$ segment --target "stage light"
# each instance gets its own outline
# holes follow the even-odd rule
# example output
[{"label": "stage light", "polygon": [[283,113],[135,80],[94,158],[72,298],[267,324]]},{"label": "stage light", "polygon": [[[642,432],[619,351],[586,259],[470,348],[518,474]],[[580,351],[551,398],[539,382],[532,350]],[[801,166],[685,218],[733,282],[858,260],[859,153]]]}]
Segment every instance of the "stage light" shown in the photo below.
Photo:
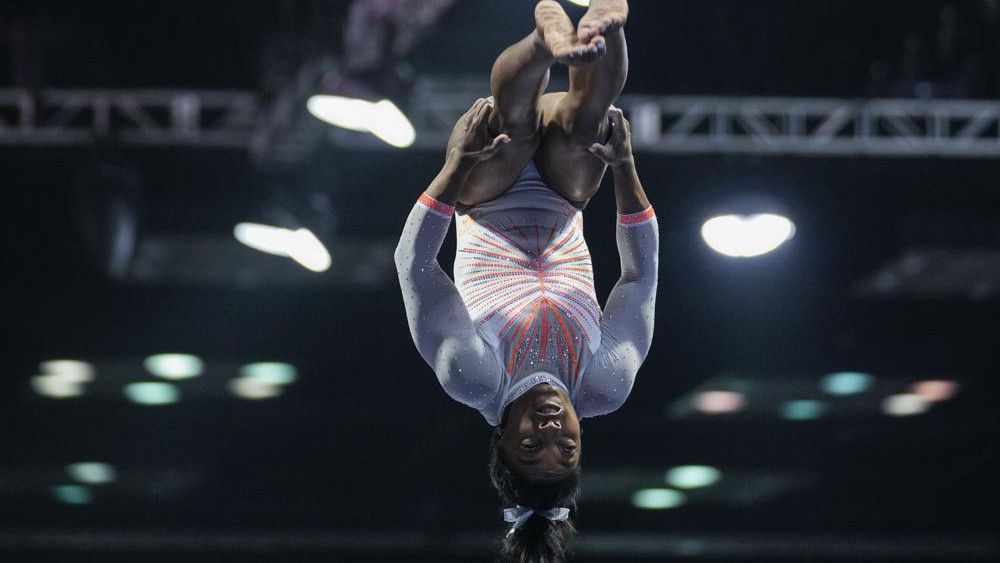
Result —
[{"label": "stage light", "polygon": [[146,358],[143,363],[148,372],[164,379],[175,380],[187,379],[199,376],[203,373],[204,367],[203,361],[195,355],[170,353],[152,355]]},{"label": "stage light", "polygon": [[669,470],[666,474],[665,479],[668,484],[674,487],[682,489],[690,489],[710,486],[718,482],[721,477],[721,472],[717,469],[710,466],[692,465],[675,467]]},{"label": "stage light", "polygon": [[333,262],[327,249],[317,237],[308,229],[302,228],[293,231],[288,229],[252,223],[239,223],[234,228],[234,237],[240,242],[250,247],[270,254],[289,257],[304,267],[315,272],[327,271]]},{"label": "stage light", "polygon": [[77,383],[58,374],[45,374],[35,376],[31,378],[30,383],[34,391],[38,394],[49,398],[60,399],[71,398],[81,396],[84,394],[83,384]]},{"label": "stage light", "polygon": [[241,376],[259,381],[268,385],[287,385],[293,382],[297,379],[297,372],[295,367],[291,364],[278,362],[258,362],[249,364],[240,367],[240,372]]},{"label": "stage light", "polygon": [[744,408],[746,401],[744,395],[740,393],[731,391],[707,391],[699,393],[693,397],[693,406],[698,410],[704,413],[713,415],[718,414],[734,413]]},{"label": "stage light", "polygon": [[374,103],[362,99],[328,95],[313,95],[307,101],[307,109],[316,118],[336,126],[355,131],[368,132],[394,147],[405,148],[412,145],[416,136],[413,126],[400,109],[392,101],[384,99]]},{"label": "stage light", "polygon": [[90,504],[93,500],[93,496],[89,488],[81,485],[59,485],[52,488],[52,494],[57,500],[65,504],[78,505]]},{"label": "stage light", "polygon": [[705,222],[701,230],[702,237],[713,250],[727,256],[744,258],[758,256],[773,251],[793,236],[795,231],[794,224],[787,218],[772,214],[759,214],[750,216],[730,215],[714,217]]},{"label": "stage light", "polygon": [[124,392],[127,398],[135,403],[152,406],[170,404],[178,402],[181,396],[180,391],[176,386],[170,383],[160,382],[139,382],[129,384],[124,387]]},{"label": "stage light", "polygon": [[682,492],[671,489],[661,488],[640,489],[632,495],[632,505],[638,508],[650,510],[661,510],[675,508],[683,505],[686,501],[686,497]]},{"label": "stage light", "polygon": [[75,480],[82,483],[94,485],[105,484],[114,482],[116,478],[116,471],[110,464],[97,462],[78,462],[66,466],[66,471],[69,476]]},{"label": "stage light", "polygon": [[926,412],[929,406],[927,401],[919,395],[910,393],[888,396],[883,403],[883,411],[887,414],[893,416],[907,416],[919,414]]},{"label": "stage light", "polygon": [[785,402],[781,408],[781,416],[786,419],[793,420],[810,420],[819,418],[824,415],[827,409],[826,404],[820,401],[814,400],[795,400]]},{"label": "stage light", "polygon": [[232,393],[237,396],[244,399],[255,400],[266,399],[276,397],[282,394],[283,390],[280,386],[270,384],[252,377],[246,377],[244,376],[230,380],[229,384],[229,388]]},{"label": "stage light", "polygon": [[948,380],[926,380],[918,382],[911,386],[912,392],[920,396],[927,402],[940,402],[950,399],[955,396],[958,390],[958,383]]},{"label": "stage light", "polygon": [[838,372],[829,374],[823,377],[821,381],[821,387],[824,392],[834,395],[847,395],[861,393],[869,389],[875,378],[870,374],[858,372]]},{"label": "stage light", "polygon": [[41,362],[39,367],[41,374],[54,375],[59,376],[62,380],[71,383],[79,384],[91,382],[94,378],[95,370],[91,364],[85,361],[65,359],[58,359]]},{"label": "stage light", "polygon": [[567,0],[571,3],[579,6],[588,7],[590,2],[590,0]]}]

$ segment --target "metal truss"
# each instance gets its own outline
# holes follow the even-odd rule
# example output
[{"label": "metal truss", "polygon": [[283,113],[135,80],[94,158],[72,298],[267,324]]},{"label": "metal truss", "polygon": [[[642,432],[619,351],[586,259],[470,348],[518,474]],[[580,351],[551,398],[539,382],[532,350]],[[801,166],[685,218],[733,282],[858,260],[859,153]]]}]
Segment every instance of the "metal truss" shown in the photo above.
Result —
[{"label": "metal truss", "polygon": [[[636,148],[646,152],[673,154],[747,154],[770,155],[906,157],[918,156],[1000,158],[1000,102],[948,100],[853,100],[790,98],[749,98],[625,96],[617,103],[630,116]],[[20,90],[0,90],[0,145],[79,145],[106,142],[128,145],[162,145],[252,149],[267,135],[268,111],[252,91],[78,90],[44,90],[36,96]],[[417,149],[441,150],[457,118],[486,87],[477,81],[427,81],[417,84],[408,112],[417,130]],[[332,129],[329,137],[340,146],[394,149],[364,135]]]}]

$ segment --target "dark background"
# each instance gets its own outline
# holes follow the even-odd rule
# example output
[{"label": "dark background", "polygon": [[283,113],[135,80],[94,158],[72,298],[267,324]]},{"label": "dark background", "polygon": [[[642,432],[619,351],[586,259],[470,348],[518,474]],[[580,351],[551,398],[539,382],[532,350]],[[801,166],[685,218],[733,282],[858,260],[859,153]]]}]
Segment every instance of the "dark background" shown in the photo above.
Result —
[{"label": "dark background", "polygon": [[[418,560],[488,560],[492,542],[503,530],[486,472],[488,428],[478,413],[450,401],[412,347],[395,281],[363,287],[313,283],[245,287],[111,279],[84,236],[81,185],[94,187],[93,172],[111,164],[131,171],[141,188],[139,233],[226,234],[281,182],[285,194],[300,188],[327,194],[337,216],[330,237],[391,242],[415,198],[441,165],[439,152],[350,150],[323,143],[293,170],[261,171],[243,151],[97,146],[81,148],[0,147],[3,270],[2,323],[5,369],[0,381],[0,553],[19,559],[128,561],[138,553],[157,561]],[[996,556],[998,303],[995,292],[872,296],[856,292],[857,285],[910,248],[997,250],[1000,234],[996,193],[1000,160],[639,155],[636,159],[662,228],[656,338],[627,405],[612,416],[586,421],[585,491],[578,521],[582,537],[678,540],[652,557],[703,560],[980,560]],[[914,82],[939,84],[954,96],[994,100],[1000,91],[997,22],[986,1],[659,1],[634,1],[628,31],[633,66],[627,93],[742,96],[885,97],[911,95]],[[266,89],[262,77],[315,51],[337,50],[346,2],[44,2],[0,5],[0,87]],[[34,395],[28,383],[43,359],[73,357],[102,364],[131,364],[140,379],[142,357],[167,350],[199,354],[220,383],[229,376],[221,366],[265,359],[292,362],[301,378],[279,398],[256,402],[211,394],[156,408],[134,405],[114,393],[56,402]],[[531,1],[460,0],[410,58],[418,74],[485,74],[498,51],[530,29]],[[873,373],[885,395],[921,379],[957,379],[959,396],[919,416],[894,418],[880,414],[877,396],[859,410],[837,410],[817,421],[785,421],[767,407],[788,380],[815,390],[822,375],[846,369]],[[715,255],[699,238],[700,223],[746,193],[767,196],[797,223],[797,237],[775,252],[751,261]],[[662,512],[633,509],[626,494],[587,501],[612,471],[624,472],[637,483],[672,466],[693,463],[719,467],[724,481],[677,509]],[[723,373],[745,382],[762,410],[725,417],[669,417],[667,408]],[[604,189],[585,212],[601,301],[617,278],[612,190]],[[67,481],[63,466],[83,459],[115,465],[119,481],[94,490],[94,503],[73,507],[53,500],[51,487]],[[937,52],[943,7],[953,6],[958,36],[951,58]],[[45,64],[24,67],[13,56],[20,32]],[[625,556],[581,546],[581,560],[626,560]],[[906,56],[906,41],[921,38],[916,67]]]}]

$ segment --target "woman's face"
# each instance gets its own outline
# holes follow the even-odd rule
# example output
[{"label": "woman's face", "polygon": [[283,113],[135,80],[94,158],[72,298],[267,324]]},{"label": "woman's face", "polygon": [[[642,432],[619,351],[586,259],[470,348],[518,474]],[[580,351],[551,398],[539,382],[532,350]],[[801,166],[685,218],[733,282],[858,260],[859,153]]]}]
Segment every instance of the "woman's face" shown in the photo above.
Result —
[{"label": "woman's face", "polygon": [[558,388],[545,383],[534,387],[511,404],[501,443],[506,462],[520,474],[532,480],[558,480],[566,477],[579,463],[582,448],[580,426],[577,415],[568,397]]}]

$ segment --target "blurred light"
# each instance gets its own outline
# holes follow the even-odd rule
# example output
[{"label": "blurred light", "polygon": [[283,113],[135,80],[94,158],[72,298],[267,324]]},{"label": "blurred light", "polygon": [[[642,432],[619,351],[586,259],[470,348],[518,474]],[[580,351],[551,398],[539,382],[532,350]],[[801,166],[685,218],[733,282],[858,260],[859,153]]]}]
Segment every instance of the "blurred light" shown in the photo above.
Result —
[{"label": "blurred light", "polygon": [[57,374],[46,374],[32,377],[30,382],[34,391],[40,395],[51,398],[57,399],[61,399],[81,396],[85,393],[82,384],[67,379],[61,375]]},{"label": "blurred light", "polygon": [[273,362],[259,362],[246,365],[240,368],[240,374],[244,377],[253,379],[269,385],[286,385],[294,382],[297,378],[297,373],[296,368],[292,365],[287,363]]},{"label": "blurred light", "polygon": [[176,354],[172,353],[152,355],[146,358],[143,363],[145,368],[152,374],[165,379],[176,380],[191,378],[201,375],[204,369],[204,362],[196,356],[187,354]]},{"label": "blurred light", "polygon": [[368,132],[394,147],[403,148],[411,146],[415,140],[416,134],[412,124],[398,107],[392,101],[384,99],[374,103],[361,99],[327,95],[313,95],[307,101],[307,109],[316,118],[336,126],[355,131]]},{"label": "blurred light", "polygon": [[781,416],[786,419],[793,420],[810,420],[819,418],[825,414],[827,407],[823,402],[815,400],[795,400],[786,402],[782,405],[781,412]]},{"label": "blurred light", "polygon": [[51,375],[57,375],[63,380],[72,383],[87,383],[93,381],[95,372],[94,368],[90,363],[78,360],[59,359],[57,360],[51,360],[42,362],[39,367],[41,373]]},{"label": "blurred light", "polygon": [[659,510],[675,508],[683,505],[686,501],[686,497],[682,492],[671,489],[661,488],[653,488],[651,489],[642,489],[635,492],[632,496],[632,505],[638,508],[653,510]]},{"label": "blurred light", "polygon": [[309,229],[301,228],[293,231],[288,229],[253,223],[239,223],[234,228],[234,236],[240,242],[257,250],[276,255],[289,257],[304,267],[315,272],[322,272],[328,270],[332,262],[330,254],[322,243]]},{"label": "blurred light", "polygon": [[110,483],[116,480],[116,471],[110,464],[97,462],[80,462],[71,464],[66,467],[66,472],[70,477],[79,482],[93,485]]},{"label": "blurred light", "polygon": [[124,388],[124,392],[128,399],[136,403],[147,405],[159,405],[177,403],[180,399],[180,391],[174,384],[163,382],[140,382],[128,384]]},{"label": "blurred light", "polygon": [[948,380],[926,380],[915,383],[911,388],[914,393],[920,396],[927,402],[940,402],[950,399],[955,396],[958,390],[958,383]]},{"label": "blurred light", "polygon": [[687,466],[680,466],[670,469],[666,474],[666,482],[672,486],[683,489],[689,489],[709,486],[717,482],[721,477],[721,472],[717,469],[710,466],[691,465]]},{"label": "blurred light", "polygon": [[711,218],[702,225],[701,233],[704,240],[712,249],[727,256],[736,257],[754,257],[773,251],[794,235],[795,229],[794,224],[787,218],[772,214],[758,214],[748,216],[728,215]]},{"label": "blurred light", "polygon": [[887,397],[883,403],[883,411],[887,414],[893,416],[904,416],[920,414],[927,411],[929,406],[926,400],[919,395],[908,393],[894,395]]},{"label": "blurred light", "polygon": [[589,5],[590,0],[567,0],[571,3],[579,6],[588,7]]},{"label": "blurred light", "polygon": [[744,408],[746,401],[744,395],[740,393],[731,391],[707,391],[696,394],[693,400],[693,404],[696,409],[707,414],[719,414],[736,412]]},{"label": "blurred light", "polygon": [[93,499],[90,489],[84,486],[78,485],[59,485],[52,488],[53,496],[59,501],[66,504],[79,505],[90,504]]},{"label": "blurred light", "polygon": [[836,395],[847,395],[861,393],[869,389],[875,378],[870,374],[858,372],[838,372],[825,375],[821,382],[821,387],[825,393]]},{"label": "blurred light", "polygon": [[244,376],[230,380],[229,384],[229,388],[232,393],[238,397],[250,400],[255,400],[266,399],[276,397],[282,394],[283,390],[280,386],[269,384],[253,377],[248,377]]}]

